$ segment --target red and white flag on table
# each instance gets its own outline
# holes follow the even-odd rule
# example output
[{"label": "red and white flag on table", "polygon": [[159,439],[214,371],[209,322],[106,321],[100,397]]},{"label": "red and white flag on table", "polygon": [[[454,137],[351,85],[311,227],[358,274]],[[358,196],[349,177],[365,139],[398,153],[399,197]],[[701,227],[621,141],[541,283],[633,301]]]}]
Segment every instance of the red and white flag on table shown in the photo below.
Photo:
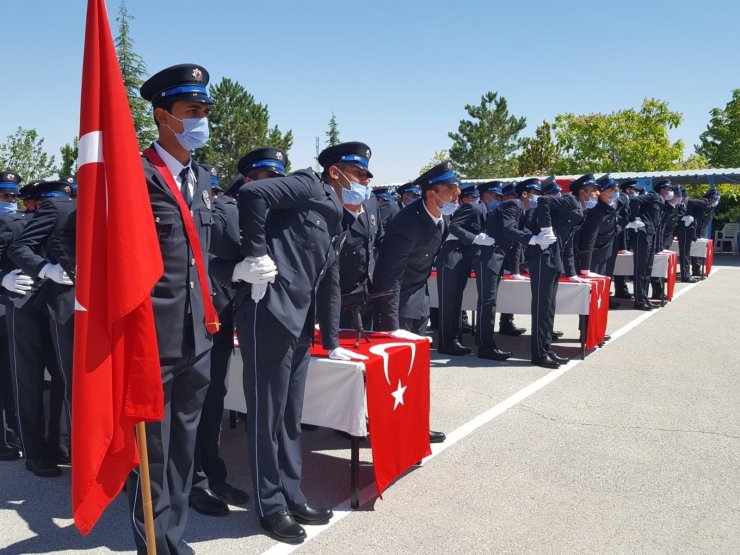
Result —
[{"label": "red and white flag on table", "polygon": [[107,506],[121,490],[129,473],[139,463],[134,430],[137,422],[159,420],[163,418],[163,395],[150,291],[163,272],[163,266],[134,127],[110,29],[104,0],[89,0],[88,4],[82,82],[78,185],[76,303],[72,412],[72,501],[75,524],[84,535],[91,530]]}]

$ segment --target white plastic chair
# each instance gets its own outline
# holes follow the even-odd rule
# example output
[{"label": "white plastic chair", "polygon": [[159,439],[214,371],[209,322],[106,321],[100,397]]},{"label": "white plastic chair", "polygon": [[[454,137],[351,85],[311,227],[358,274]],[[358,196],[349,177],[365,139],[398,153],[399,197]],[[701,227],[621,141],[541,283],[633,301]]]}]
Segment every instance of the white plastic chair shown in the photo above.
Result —
[{"label": "white plastic chair", "polygon": [[721,247],[723,243],[730,243],[731,248],[730,252],[734,253],[738,253],[738,234],[740,234],[740,223],[726,223],[721,230],[715,232],[714,243],[715,250],[718,252],[722,251]]}]

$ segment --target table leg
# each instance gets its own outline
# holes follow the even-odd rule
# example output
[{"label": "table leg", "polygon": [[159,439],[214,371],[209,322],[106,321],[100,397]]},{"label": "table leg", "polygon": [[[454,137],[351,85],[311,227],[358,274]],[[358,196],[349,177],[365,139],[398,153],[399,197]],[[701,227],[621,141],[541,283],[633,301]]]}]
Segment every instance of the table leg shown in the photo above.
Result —
[{"label": "table leg", "polygon": [[356,510],[359,506],[359,453],[360,437],[352,436],[351,439],[351,478],[350,476],[351,484],[351,508]]},{"label": "table leg", "polygon": [[581,354],[581,360],[585,360],[586,348],[586,340],[587,330],[589,319],[589,315],[580,315],[580,332]]},{"label": "table leg", "polygon": [[660,298],[661,307],[665,307],[665,289],[667,286],[667,279],[659,278],[661,279],[661,283]]}]

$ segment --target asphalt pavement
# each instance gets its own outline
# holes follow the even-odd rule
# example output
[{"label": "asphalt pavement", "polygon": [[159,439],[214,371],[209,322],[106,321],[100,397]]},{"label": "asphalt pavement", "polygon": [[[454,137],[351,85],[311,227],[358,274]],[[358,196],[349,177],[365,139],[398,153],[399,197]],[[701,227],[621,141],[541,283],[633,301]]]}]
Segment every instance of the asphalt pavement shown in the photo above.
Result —
[{"label": "asphalt pavement", "polygon": [[[648,313],[633,311],[629,302],[610,313],[608,332],[615,338],[604,347],[554,372],[528,364],[529,336],[502,339],[500,347],[515,351],[515,358],[505,363],[485,363],[473,356],[446,358],[432,353],[432,428],[447,432],[449,437],[422,466],[412,469],[387,490],[382,501],[374,495],[369,444],[361,445],[361,508],[355,511],[346,510],[349,493],[349,442],[326,428],[304,432],[304,489],[311,503],[339,508],[333,524],[314,529],[298,553],[575,553],[740,553],[740,258],[718,255],[713,276],[694,285],[677,284],[677,298],[662,309]],[[68,468],[61,479],[40,479],[29,473],[19,461],[0,463],[0,552],[11,554],[48,553],[130,553],[133,545],[126,499],[118,497],[88,537],[81,537],[71,522]],[[262,534],[250,504],[224,517],[208,517],[192,512],[186,538],[198,554],[287,553],[294,550]],[[231,483],[250,491],[244,430],[241,421],[235,429],[226,428],[221,443]],[[555,348],[567,357],[578,353],[577,317],[556,317],[556,328],[566,332]],[[531,329],[528,317],[516,315],[517,324]]]}]

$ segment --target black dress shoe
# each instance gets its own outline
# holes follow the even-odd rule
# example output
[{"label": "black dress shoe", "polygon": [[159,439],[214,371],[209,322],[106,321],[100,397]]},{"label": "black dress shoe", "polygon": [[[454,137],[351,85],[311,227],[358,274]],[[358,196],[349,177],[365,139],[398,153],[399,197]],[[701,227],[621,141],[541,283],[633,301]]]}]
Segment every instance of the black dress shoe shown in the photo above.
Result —
[{"label": "black dress shoe", "polygon": [[689,278],[681,279],[682,284],[683,283],[697,283],[699,280],[694,279],[693,277],[687,277]]},{"label": "black dress shoe", "polygon": [[650,300],[646,301],[654,308],[660,308],[662,305],[660,301],[655,301]]},{"label": "black dress shoe", "polygon": [[620,307],[620,304],[614,300],[610,298],[608,307],[611,311]]},{"label": "black dress shoe", "polygon": [[614,297],[616,298],[627,299],[632,299],[633,297],[634,296],[627,291],[620,291],[615,293]]},{"label": "black dress shoe", "polygon": [[611,336],[609,334],[605,334],[603,339],[602,342],[604,342],[604,343],[611,340]]},{"label": "black dress shoe", "polygon": [[495,347],[479,347],[477,356],[480,358],[498,361],[504,361],[511,357],[513,353],[512,352],[502,351]]},{"label": "black dress shoe", "polygon": [[50,457],[51,461],[61,466],[69,466],[71,463],[71,458],[69,454],[57,454]]},{"label": "black dress shoe", "polygon": [[570,362],[570,358],[562,357],[558,355],[552,351],[551,350],[548,354],[549,357],[559,364],[566,364]]},{"label": "black dress shoe", "polygon": [[640,302],[642,303],[637,303],[634,305],[634,309],[637,310],[646,311],[650,311],[654,310],[655,307],[653,305],[646,302]]},{"label": "black dress shoe", "polygon": [[522,328],[511,325],[506,326],[499,326],[499,333],[503,335],[514,336],[520,336],[526,332],[526,328]]},{"label": "black dress shoe", "polygon": [[269,515],[260,519],[260,525],[269,535],[278,540],[287,543],[295,544],[302,543],[306,537],[306,532],[294,519],[290,512],[286,508],[280,511]]},{"label": "black dress shoe", "polygon": [[247,492],[236,488],[225,482],[221,484],[210,484],[210,491],[223,502],[232,505],[242,505],[248,502],[248,496]]},{"label": "black dress shoe", "polygon": [[446,436],[444,433],[436,431],[430,431],[429,434],[430,443],[442,443],[446,440]]},{"label": "black dress shoe", "polygon": [[562,338],[564,334],[564,332],[555,330],[552,333],[552,337],[557,338]]},{"label": "black dress shoe", "polygon": [[438,353],[456,356],[466,355],[471,353],[472,349],[465,347],[457,340],[453,340],[449,347],[445,348],[438,348]]},{"label": "black dress shoe", "polygon": [[48,459],[27,460],[25,462],[25,467],[38,477],[56,477],[61,476],[62,472],[60,468],[55,463]]},{"label": "black dress shoe", "polygon": [[289,511],[295,521],[304,525],[322,525],[328,523],[333,516],[333,510],[314,508],[306,504],[302,506],[289,507]]},{"label": "black dress shoe", "polygon": [[0,461],[10,461],[19,459],[21,454],[19,450],[9,445],[0,444]]},{"label": "black dress shoe", "polygon": [[196,488],[191,490],[189,497],[190,506],[194,508],[199,513],[210,516],[226,516],[230,511],[226,503],[213,493],[210,489]]},{"label": "black dress shoe", "polygon": [[545,368],[556,369],[560,367],[560,364],[555,360],[549,356],[545,356],[538,359],[532,360],[532,364]]}]

